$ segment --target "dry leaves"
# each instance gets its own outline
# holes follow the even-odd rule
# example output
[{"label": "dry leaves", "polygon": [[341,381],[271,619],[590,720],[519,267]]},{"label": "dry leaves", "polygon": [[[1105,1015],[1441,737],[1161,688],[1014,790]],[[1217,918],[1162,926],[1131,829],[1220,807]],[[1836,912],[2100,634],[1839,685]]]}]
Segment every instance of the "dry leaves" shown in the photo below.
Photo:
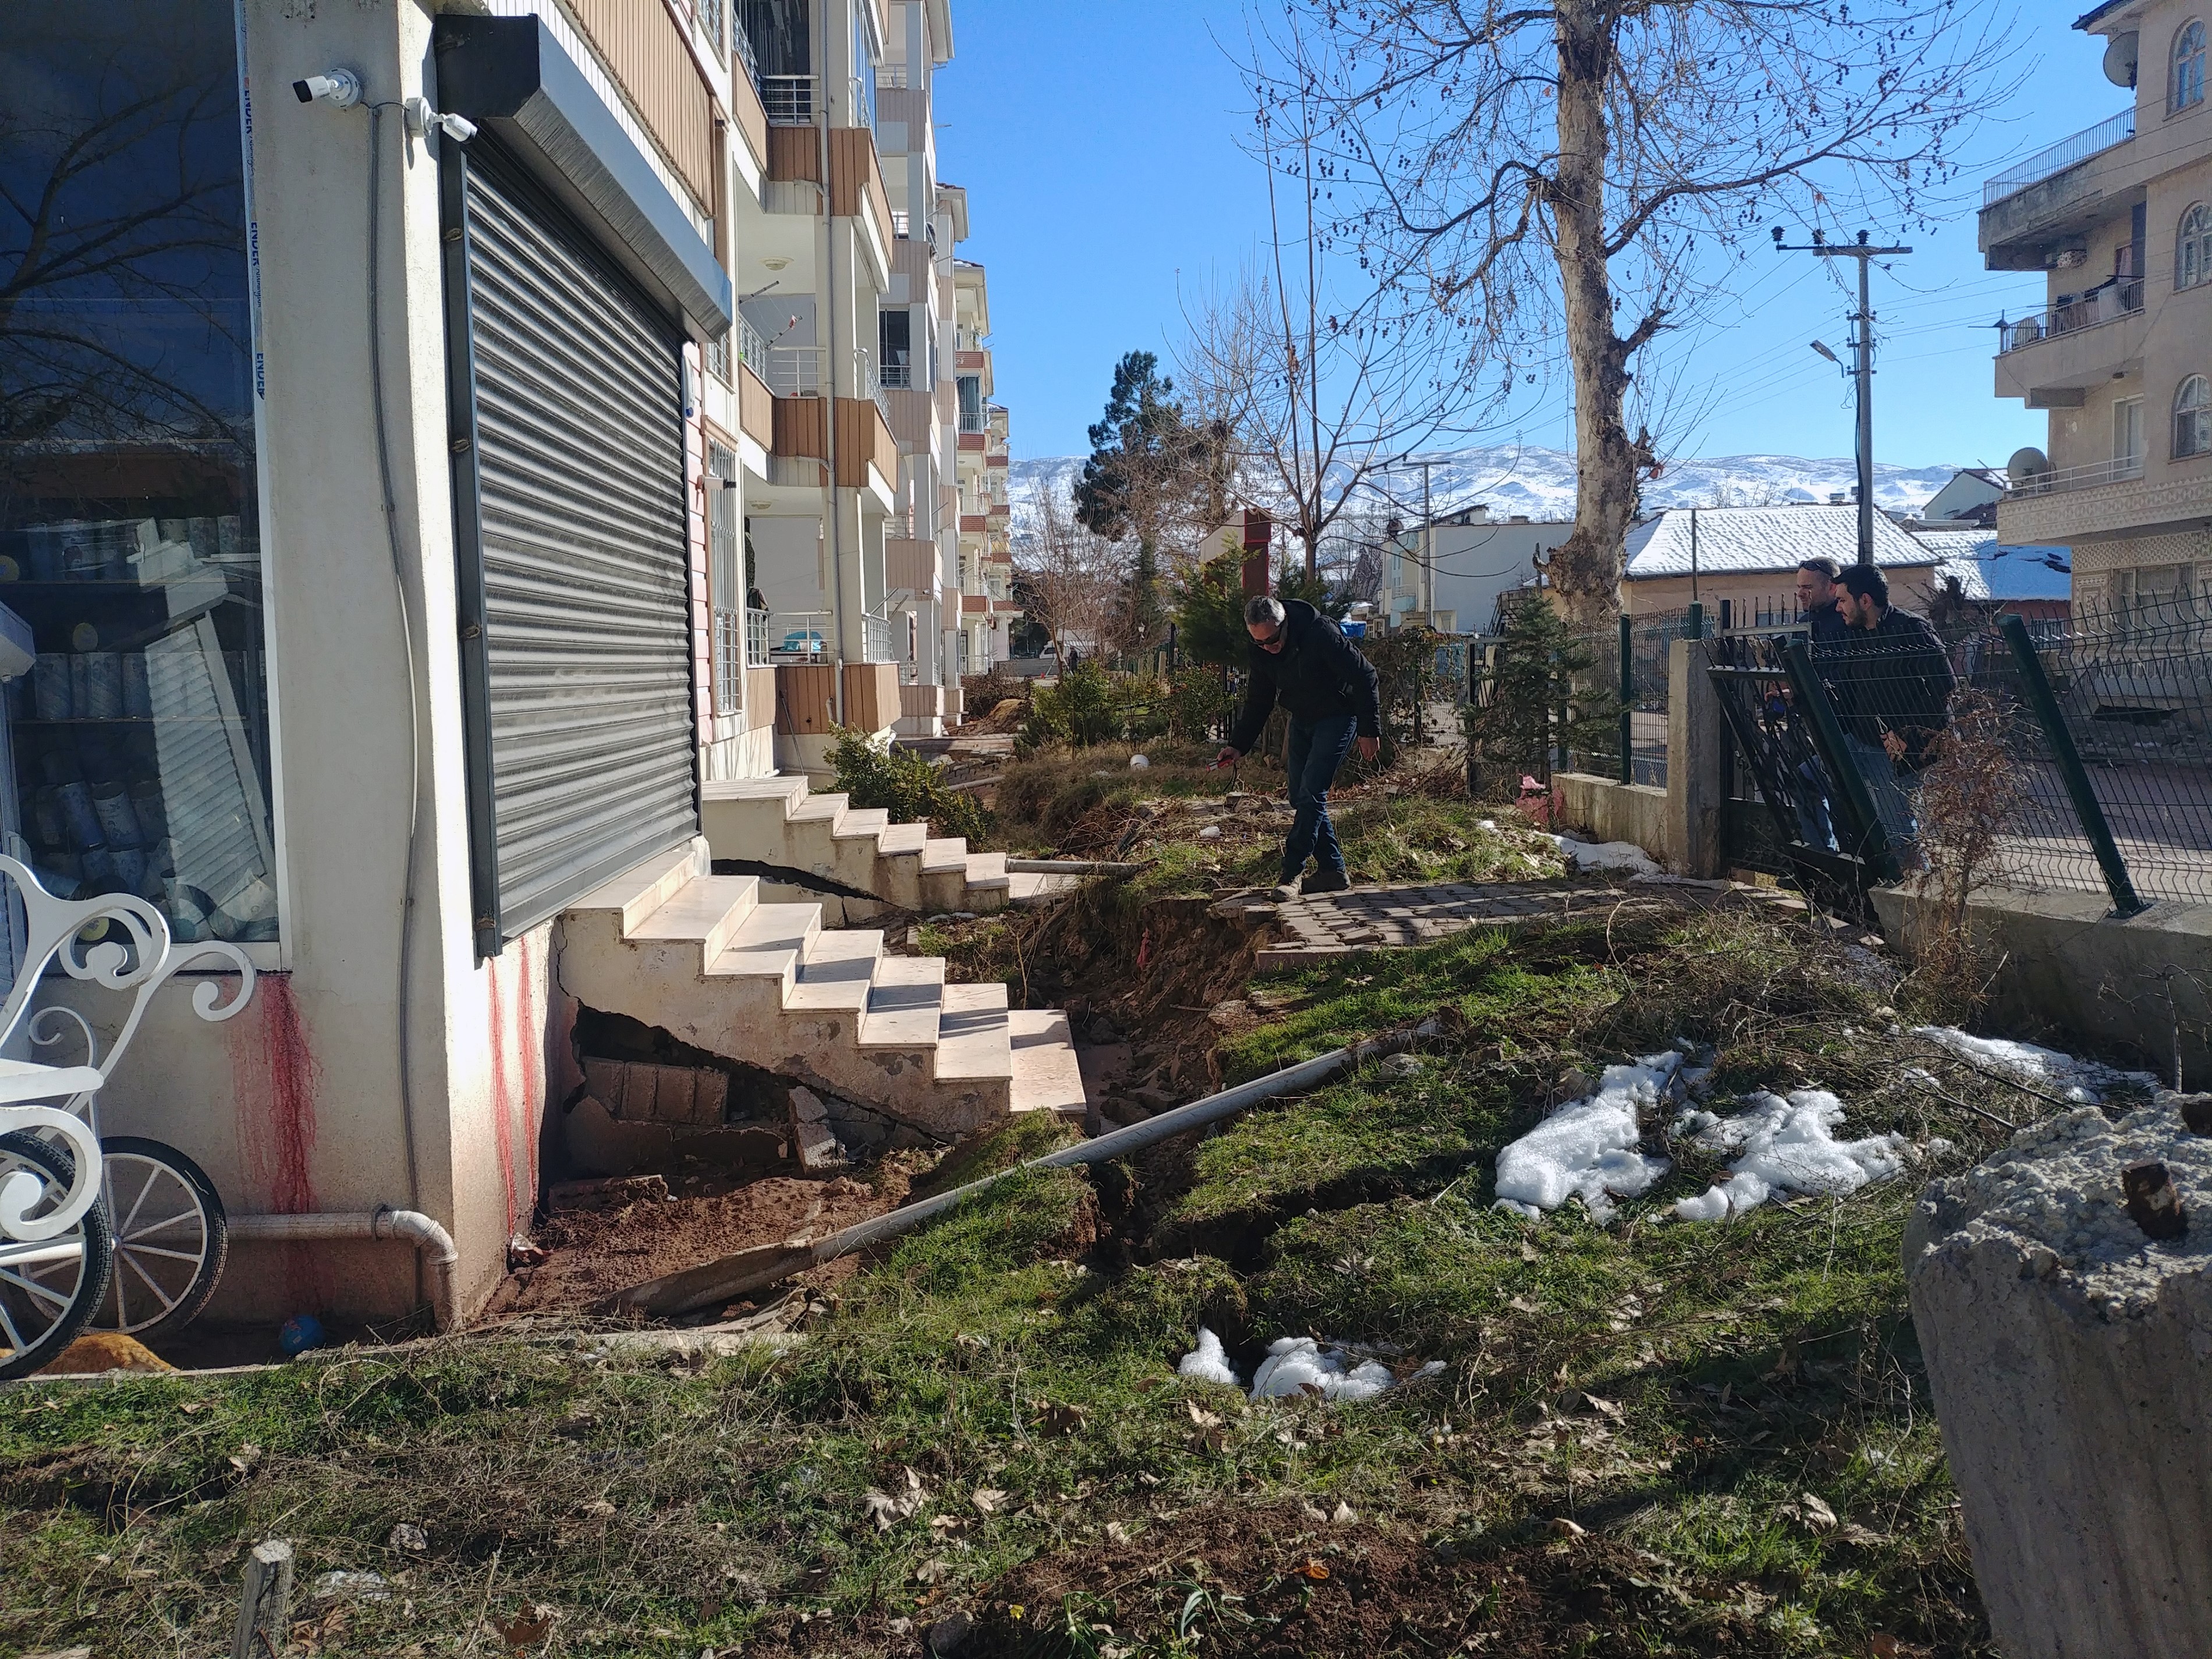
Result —
[{"label": "dry leaves", "polygon": [[864,1508],[874,1521],[878,1531],[889,1531],[895,1524],[915,1515],[927,1500],[927,1494],[919,1477],[911,1468],[904,1468],[906,1486],[895,1497],[871,1486],[863,1495]]},{"label": "dry leaves", "polygon": [[495,1628],[511,1650],[518,1650],[543,1644],[550,1635],[557,1616],[555,1608],[534,1604],[526,1607],[508,1620],[495,1620]]},{"label": "dry leaves", "polygon": [[997,1514],[1004,1508],[1008,1494],[1003,1490],[980,1486],[971,1494],[971,1501],[975,1508],[986,1516]]}]

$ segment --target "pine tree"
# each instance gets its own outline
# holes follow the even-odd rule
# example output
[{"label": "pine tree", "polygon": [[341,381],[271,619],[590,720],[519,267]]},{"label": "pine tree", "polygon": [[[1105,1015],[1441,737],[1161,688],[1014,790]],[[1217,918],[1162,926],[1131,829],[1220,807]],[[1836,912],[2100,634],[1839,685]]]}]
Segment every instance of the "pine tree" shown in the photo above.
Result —
[{"label": "pine tree", "polygon": [[[1548,782],[1556,744],[1605,747],[1618,741],[1607,731],[1618,728],[1618,696],[1589,682],[1597,658],[1585,643],[1571,634],[1548,592],[1528,589],[1506,599],[1502,634],[1490,672],[1487,701],[1466,704],[1462,714],[1471,786],[1512,788],[1524,775]],[[1558,721],[1564,709],[1567,728],[1562,733]]]},{"label": "pine tree", "polygon": [[1203,462],[1204,443],[1188,424],[1170,379],[1160,374],[1155,354],[1135,350],[1119,361],[1103,418],[1088,429],[1092,449],[1073,491],[1078,522],[1109,541],[1134,537],[1137,545],[1123,616],[1123,639],[1131,648],[1141,649],[1158,641],[1164,619],[1158,591],[1158,543],[1163,526],[1190,491]]},{"label": "pine tree", "polygon": [[1242,664],[1246,659],[1249,638],[1243,622],[1242,554],[1227,554],[1208,561],[1192,573],[1181,589],[1176,611],[1179,655],[1197,664]]}]

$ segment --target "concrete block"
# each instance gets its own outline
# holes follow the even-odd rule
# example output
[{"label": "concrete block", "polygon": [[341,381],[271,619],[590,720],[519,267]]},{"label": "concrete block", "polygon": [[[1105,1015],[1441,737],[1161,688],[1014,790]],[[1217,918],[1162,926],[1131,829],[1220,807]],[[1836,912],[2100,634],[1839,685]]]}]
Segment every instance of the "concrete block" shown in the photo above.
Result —
[{"label": "concrete block", "polygon": [[[2009,1659],[2192,1659],[2212,1650],[2212,1439],[2203,1413],[2212,1392],[2212,1142],[2184,1128],[2174,1097],[2110,1124],[2091,1106],[2031,1127],[1978,1170],[1933,1184],[1907,1224],[1907,1286],[1978,1583],[1998,1646]],[[2121,1172],[2152,1158],[2167,1164],[2192,1231],[2168,1243],[2148,1240],[2125,1212]]]},{"label": "concrete block", "polygon": [[641,1062],[586,1059],[584,1063],[586,1087],[618,1121],[632,1123],[658,1123],[678,1128],[699,1129],[720,1127],[726,1112],[728,1076],[719,1070],[672,1066]]},{"label": "concrete block", "polygon": [[812,1091],[802,1085],[793,1087],[790,1092],[788,1111],[791,1142],[795,1158],[803,1169],[812,1174],[843,1168],[847,1162],[841,1145],[830,1124],[827,1104]]}]

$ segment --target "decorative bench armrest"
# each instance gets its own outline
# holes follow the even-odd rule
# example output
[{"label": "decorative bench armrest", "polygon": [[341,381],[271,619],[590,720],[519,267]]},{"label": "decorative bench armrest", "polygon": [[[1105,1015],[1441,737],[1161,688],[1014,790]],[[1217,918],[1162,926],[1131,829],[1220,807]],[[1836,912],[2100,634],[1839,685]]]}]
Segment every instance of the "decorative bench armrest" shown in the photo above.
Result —
[{"label": "decorative bench armrest", "polygon": [[19,1170],[0,1180],[0,1237],[27,1244],[52,1239],[75,1224],[95,1200],[102,1186],[100,1144],[88,1124],[68,1110],[49,1107],[0,1107],[0,1133],[25,1130],[49,1133],[65,1141],[74,1164],[74,1180],[61,1206],[34,1221],[26,1218],[46,1194],[46,1184],[28,1171]]}]

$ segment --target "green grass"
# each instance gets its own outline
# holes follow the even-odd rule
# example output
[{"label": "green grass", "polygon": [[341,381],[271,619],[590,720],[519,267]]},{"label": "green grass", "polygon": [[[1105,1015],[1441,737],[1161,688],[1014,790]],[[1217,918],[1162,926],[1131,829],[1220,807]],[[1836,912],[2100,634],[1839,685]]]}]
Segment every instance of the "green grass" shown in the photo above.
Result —
[{"label": "green grass", "polygon": [[[1486,1206],[1495,1148],[1541,1109],[1558,1066],[1616,1057],[1678,1019],[1720,1047],[1723,1067],[1820,1076],[1876,1125],[1897,1108],[1836,1024],[1865,994],[1834,979],[1821,955],[1761,924],[1699,919],[1635,930],[1479,935],[1269,984],[1290,1006],[1223,1050],[1237,1076],[1449,1006],[1466,1025],[1407,1077],[1369,1070],[1298,1103],[1255,1112],[1198,1146],[1168,1191],[1154,1163],[1121,1176],[1159,1226],[1251,1220],[1238,1258],[1084,1255],[1115,1185],[1065,1170],[1024,1173],[896,1245],[835,1288],[799,1344],[700,1364],[605,1348],[594,1338],[477,1334],[398,1349],[322,1353],[268,1373],[0,1392],[0,1655],[89,1645],[97,1657],[222,1650],[244,1547],[270,1535],[295,1541],[304,1584],[334,1569],[384,1574],[387,1601],[303,1603],[319,1653],[423,1656],[507,1650],[477,1620],[552,1607],[562,1655],[913,1651],[920,1627],[954,1607],[979,1619],[978,1653],[1415,1652],[1487,1632],[1490,1653],[1863,1655],[1875,1631],[1961,1659],[1988,1651],[1903,1296],[1899,1246],[1913,1181],[1710,1228],[1654,1218],[1701,1178],[1686,1169],[1603,1229],[1567,1210],[1534,1224]],[[1201,1322],[1251,1357],[1269,1339],[1301,1333],[1382,1343],[1448,1365],[1440,1381],[1363,1406],[1260,1405],[1172,1371]],[[1284,1565],[1316,1560],[1456,1633],[1400,1642]],[[1036,1156],[1066,1132],[1025,1121],[946,1159],[922,1184],[937,1191]],[[421,1556],[387,1545],[400,1521],[428,1530]],[[1299,1516],[1343,1502],[1360,1518],[1335,1528]],[[1985,1145],[1972,1121],[1933,1125],[1967,1146]]]}]

